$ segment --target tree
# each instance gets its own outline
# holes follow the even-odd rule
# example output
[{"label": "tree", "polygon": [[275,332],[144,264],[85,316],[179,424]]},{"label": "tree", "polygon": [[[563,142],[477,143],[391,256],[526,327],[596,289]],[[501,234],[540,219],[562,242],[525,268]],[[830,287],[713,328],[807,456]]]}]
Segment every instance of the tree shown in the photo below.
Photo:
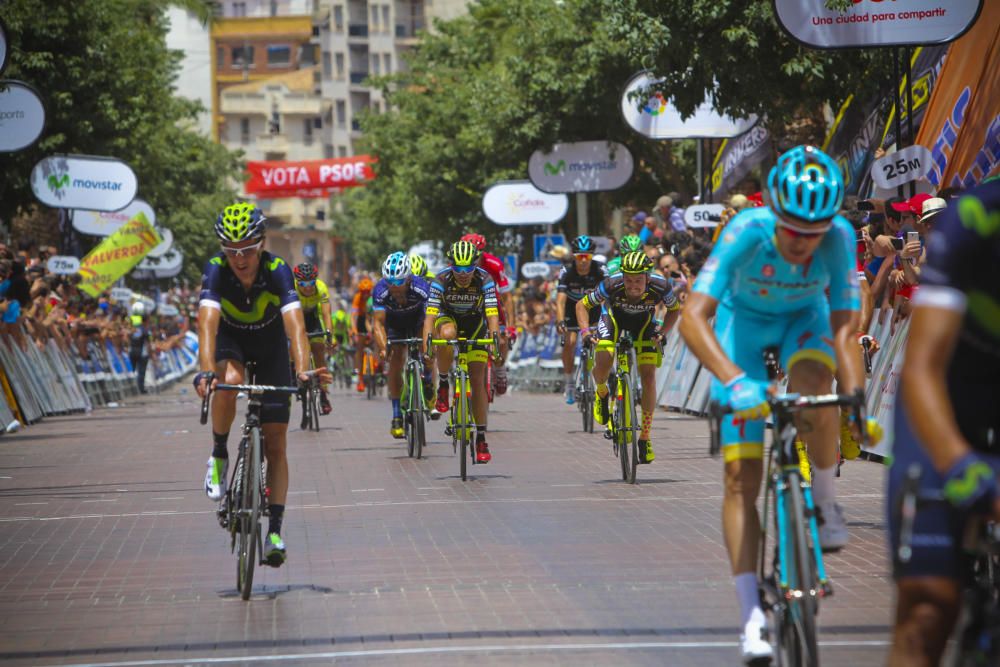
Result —
[{"label": "tree", "polygon": [[[140,197],[148,201],[157,213],[158,223],[171,229],[186,258],[186,275],[196,279],[210,248],[212,214],[234,198],[241,165],[238,155],[188,130],[200,107],[174,95],[173,84],[178,74],[181,54],[166,49],[166,0],[79,0],[46,4],[43,12],[33,0],[7,0],[3,8],[10,44],[10,62],[5,77],[27,81],[40,91],[46,106],[48,124],[38,144],[0,160],[0,215],[6,220],[36,205],[29,183],[30,170],[41,158],[58,153],[105,155],[125,160],[138,175]],[[213,2],[189,0],[180,4],[208,18]]]}]

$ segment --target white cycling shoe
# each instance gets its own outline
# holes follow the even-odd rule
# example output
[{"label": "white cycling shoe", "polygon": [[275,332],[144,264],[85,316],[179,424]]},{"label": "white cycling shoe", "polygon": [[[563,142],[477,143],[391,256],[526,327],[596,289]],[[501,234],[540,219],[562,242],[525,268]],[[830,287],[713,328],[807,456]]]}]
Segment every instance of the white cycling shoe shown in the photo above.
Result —
[{"label": "white cycling shoe", "polygon": [[207,463],[207,467],[205,479],[205,490],[209,500],[218,501],[225,495],[226,480],[227,478],[229,459],[218,459],[214,457],[210,457]]},{"label": "white cycling shoe", "polygon": [[847,545],[849,537],[847,525],[841,506],[833,500],[828,500],[817,504],[819,524],[818,528],[821,550],[826,551],[835,551],[843,548]]},{"label": "white cycling shoe", "polygon": [[761,667],[772,664],[773,650],[769,642],[766,622],[752,618],[746,624],[740,637],[740,646],[743,663],[751,667]]}]

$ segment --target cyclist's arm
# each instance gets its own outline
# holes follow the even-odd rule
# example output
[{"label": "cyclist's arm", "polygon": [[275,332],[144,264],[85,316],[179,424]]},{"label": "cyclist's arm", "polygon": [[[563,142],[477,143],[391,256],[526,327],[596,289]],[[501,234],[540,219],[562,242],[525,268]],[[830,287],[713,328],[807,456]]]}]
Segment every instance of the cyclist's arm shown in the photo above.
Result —
[{"label": "cyclist's arm", "polygon": [[385,354],[387,347],[387,335],[385,329],[385,325],[386,315],[384,310],[376,310],[373,315],[373,323],[374,337],[377,345],[381,353]]},{"label": "cyclist's arm", "polygon": [[292,357],[297,374],[308,372],[310,368],[310,355],[311,351],[306,336],[306,331],[303,312],[300,306],[286,309],[282,313],[282,318],[286,335],[290,342]]},{"label": "cyclist's arm", "polygon": [[426,339],[434,334],[434,322],[439,317],[443,290],[442,286],[439,282],[435,281],[431,283],[429,296],[427,304],[425,308],[425,317],[422,346],[425,354],[427,353],[426,346]]},{"label": "cyclist's arm", "polygon": [[320,303],[320,320],[325,330],[328,334],[332,334],[333,330],[332,319],[332,310],[329,301]]},{"label": "cyclist's arm", "polygon": [[716,299],[702,292],[692,292],[687,299],[684,310],[684,316],[680,322],[679,331],[689,349],[699,361],[725,385],[744,372],[726,355],[709,323],[709,319],[715,314],[718,304]]},{"label": "cyclist's arm", "polygon": [[589,310],[595,307],[599,307],[606,297],[606,280],[600,283],[595,289],[588,293],[576,303],[575,312],[578,328],[583,331],[589,328]]},{"label": "cyclist's arm", "polygon": [[489,336],[494,337],[499,336],[499,319],[498,310],[499,306],[498,302],[496,286],[492,279],[488,279],[483,285],[484,299],[484,311],[487,321]]},{"label": "cyclist's arm", "polygon": [[874,310],[873,305],[873,296],[871,287],[866,279],[859,279],[859,284],[861,300],[861,312],[858,333],[867,333],[869,329]]},{"label": "cyclist's arm", "polygon": [[359,309],[356,306],[352,307],[350,323],[350,332],[352,336],[357,336],[359,332],[359,326],[358,326],[360,315]]},{"label": "cyclist's arm", "polygon": [[216,337],[218,332],[221,315],[221,310],[216,307],[203,304],[199,308],[198,314],[199,370],[203,372],[215,372]]},{"label": "cyclist's arm", "polygon": [[559,323],[563,322],[565,318],[565,309],[567,298],[565,291],[559,291],[556,297],[556,322]]},{"label": "cyclist's arm", "polygon": [[858,353],[858,343],[857,332],[860,319],[859,310],[833,310],[830,318],[839,379],[838,392],[844,394],[852,393],[856,390],[864,388],[864,374],[862,358]]}]

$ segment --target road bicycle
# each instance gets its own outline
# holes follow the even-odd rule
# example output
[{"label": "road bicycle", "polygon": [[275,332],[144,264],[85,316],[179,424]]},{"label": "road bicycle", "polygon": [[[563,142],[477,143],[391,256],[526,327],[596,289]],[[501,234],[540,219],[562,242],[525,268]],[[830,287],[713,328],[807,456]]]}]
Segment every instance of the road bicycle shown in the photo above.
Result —
[{"label": "road bicycle", "polygon": [[220,501],[217,513],[219,524],[230,534],[231,550],[237,552],[237,587],[244,601],[251,597],[255,564],[265,565],[260,521],[262,516],[267,516],[269,489],[266,485],[266,464],[263,458],[264,438],[261,426],[262,399],[264,392],[294,394],[299,391],[297,387],[260,385],[254,383],[255,364],[248,361],[246,369],[247,384],[218,383],[206,395],[202,402],[200,421],[203,426],[208,420],[209,402],[212,391],[238,391],[247,393],[247,410],[237,457],[225,496]]},{"label": "road bicycle", "polygon": [[613,441],[613,452],[620,462],[623,481],[635,484],[639,456],[638,441],[640,426],[636,411],[636,384],[632,370],[635,366],[635,343],[629,331],[622,331],[615,344],[614,367],[609,380],[609,400],[613,401],[609,411],[608,429],[605,433],[605,437]]},{"label": "road bicycle", "polygon": [[424,367],[421,349],[422,338],[407,338],[388,341],[390,346],[405,345],[407,349],[407,357],[403,371],[403,385],[400,397],[400,407],[402,412],[407,443],[408,455],[413,458],[420,459],[426,442],[425,427],[430,417],[430,410],[427,405],[423,390]]},{"label": "road bicycle", "polygon": [[[301,430],[319,431],[320,399],[320,389],[318,377],[312,375],[309,381],[305,383],[296,396],[296,400],[301,401],[303,410],[300,425]],[[329,343],[329,334],[324,330],[306,333],[307,338],[326,336]],[[292,366],[292,373],[294,378],[294,366]]]},{"label": "road bicycle", "polygon": [[334,385],[338,385],[342,388],[347,389],[351,388],[353,381],[353,372],[354,348],[349,346],[345,343],[340,343],[328,357],[328,362],[331,373],[334,379]]},{"label": "road bicycle", "polygon": [[445,430],[446,435],[451,435],[453,444],[453,452],[458,452],[460,445],[460,476],[464,482],[467,478],[467,464],[470,458],[474,466],[476,462],[475,455],[476,422],[471,406],[472,390],[468,366],[468,354],[472,351],[474,346],[489,346],[494,352],[499,349],[496,337],[485,339],[438,339],[428,336],[428,346],[452,346],[457,354],[450,373],[451,388],[453,393],[448,424]]},{"label": "road bicycle", "polygon": [[[963,539],[963,550],[966,555],[962,581],[963,591],[961,608],[953,635],[956,643],[949,659],[942,660],[942,664],[952,667],[974,667],[1000,664],[1000,525],[984,517],[970,517]],[[921,491],[920,486],[922,468],[920,463],[912,463],[907,470],[905,480],[895,501],[894,510],[900,518],[900,533],[899,546],[893,555],[898,564],[907,564],[911,560],[915,519],[921,506],[948,502],[941,492]]]},{"label": "road bicycle", "polygon": [[[578,359],[574,370],[572,382],[573,384],[574,400],[581,413],[584,432],[594,433],[593,405],[596,394],[596,390],[592,374],[593,364],[593,345],[588,337],[583,337],[580,344]],[[569,332],[579,331],[579,327],[566,327],[564,331]],[[567,335],[563,334],[560,345],[565,346]]]},{"label": "road bicycle", "polygon": [[[825,570],[819,538],[817,518],[810,485],[803,473],[803,467],[808,472],[808,465],[803,463],[804,451],[797,445],[798,435],[793,416],[802,410],[836,406],[853,408],[857,423],[865,424],[863,391],[852,394],[835,394],[812,396],[789,394],[767,398],[773,417],[772,440],[767,459],[765,496],[761,518],[761,537],[758,558],[758,584],[762,608],[773,616],[776,633],[777,665],[813,667],[819,664],[816,623],[819,601],[834,594]],[[711,455],[717,456],[721,448],[721,419],[733,410],[713,400],[709,406]],[[767,559],[769,533],[773,556]],[[773,520],[773,533],[769,530]]]}]

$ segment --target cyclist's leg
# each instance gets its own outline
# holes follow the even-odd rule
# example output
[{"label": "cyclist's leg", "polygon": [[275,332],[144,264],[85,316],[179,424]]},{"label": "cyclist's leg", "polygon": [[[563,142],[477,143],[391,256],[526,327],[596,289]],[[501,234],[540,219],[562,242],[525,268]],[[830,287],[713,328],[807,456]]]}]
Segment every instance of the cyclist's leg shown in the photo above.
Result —
[{"label": "cyclist's leg", "polygon": [[[437,364],[439,376],[439,384],[436,411],[443,414],[448,411],[450,395],[449,382],[449,375],[454,358],[454,351],[452,347],[443,345],[434,347],[434,355]],[[435,320],[434,325],[435,337],[440,339],[453,340],[458,337],[456,320],[449,316],[441,316]]]},{"label": "cyclist's leg", "polygon": [[[407,349],[403,346],[398,345],[388,348],[388,394],[391,405],[391,433],[394,437],[401,438],[405,435],[403,425],[400,398],[403,382],[403,370]],[[412,327],[401,330],[387,325],[386,334],[388,340],[411,337]]]},{"label": "cyclist's leg", "polygon": [[[574,367],[577,335],[576,331],[565,331],[565,343],[563,346],[561,355],[564,378],[564,385],[567,402],[572,402],[574,388],[573,383]],[[576,327],[575,318],[568,315],[564,320],[565,327]],[[576,304],[568,302],[566,307],[568,313],[576,313],[570,308]]]},{"label": "cyclist's leg", "polygon": [[654,326],[651,315],[638,332],[635,338],[637,342],[636,359],[642,389],[641,406],[640,454],[644,455],[646,463],[652,462],[655,457],[650,438],[651,425],[655,409],[657,395],[656,372],[662,362],[662,353],[652,340]]},{"label": "cyclist's leg", "polygon": [[618,335],[618,327],[610,312],[603,308],[597,326],[597,342],[592,373],[595,383],[596,398],[594,404],[594,412],[595,420],[601,424],[607,424],[609,415],[608,401],[609,389],[607,382],[612,369],[614,348]]},{"label": "cyclist's leg", "polygon": [[[236,417],[236,392],[220,391],[215,394],[212,400],[211,415],[213,438],[213,450],[206,464],[205,487],[206,493],[211,500],[218,500],[224,495],[229,462],[228,443],[231,427]],[[239,342],[225,330],[220,327],[216,340],[216,365],[215,372],[220,382],[235,384],[241,383],[244,378],[244,351]]]}]

